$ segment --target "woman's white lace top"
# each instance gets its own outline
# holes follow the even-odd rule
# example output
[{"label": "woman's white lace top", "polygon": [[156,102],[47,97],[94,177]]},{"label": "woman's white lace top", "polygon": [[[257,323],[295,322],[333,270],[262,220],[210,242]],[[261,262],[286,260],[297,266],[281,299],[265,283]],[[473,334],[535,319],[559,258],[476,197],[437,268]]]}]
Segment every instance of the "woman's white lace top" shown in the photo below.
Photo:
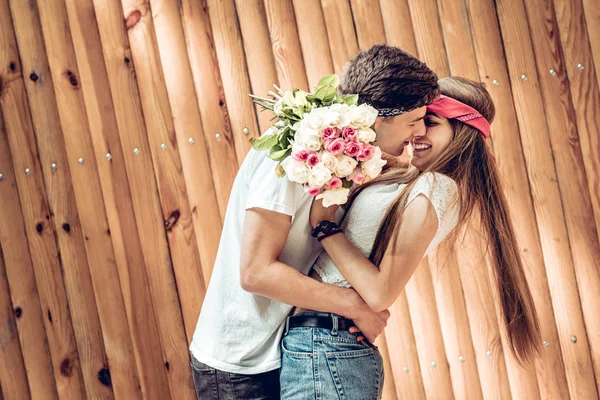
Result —
[{"label": "woman's white lace top", "polygon": [[[347,239],[355,245],[366,257],[370,255],[378,229],[390,205],[406,186],[405,184],[383,184],[372,186],[364,190],[355,200],[341,226]],[[458,200],[458,187],[452,179],[440,173],[424,173],[418,180],[410,194],[407,201],[407,206],[420,194],[424,195],[430,201],[434,208],[438,219],[438,229],[432,241],[426,251],[425,256],[441,243],[457,224],[459,211]],[[313,266],[314,270],[319,274],[323,282],[345,287],[351,287],[350,283],[342,275],[329,255],[324,251],[318,258]]]}]

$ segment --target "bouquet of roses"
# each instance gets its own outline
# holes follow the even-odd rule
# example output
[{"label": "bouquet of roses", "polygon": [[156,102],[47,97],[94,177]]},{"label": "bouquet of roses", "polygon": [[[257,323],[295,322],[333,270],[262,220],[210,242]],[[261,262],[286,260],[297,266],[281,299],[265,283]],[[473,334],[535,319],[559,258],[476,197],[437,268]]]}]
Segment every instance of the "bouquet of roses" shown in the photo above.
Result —
[{"label": "bouquet of roses", "polygon": [[379,112],[367,104],[357,105],[358,95],[337,95],[338,75],[328,75],[321,79],[312,94],[298,89],[284,92],[275,85],[276,92],[269,92],[270,99],[250,95],[264,109],[274,111],[277,121],[261,138],[251,140],[252,146],[257,150],[269,150],[269,157],[278,162],[276,169],[278,176],[282,177],[286,175],[290,181],[303,185],[305,191],[318,199],[323,199],[323,205],[327,207],[346,203],[353,183],[360,184],[367,178],[371,179],[377,177],[386,163],[379,148],[373,145],[377,134],[371,129]]}]

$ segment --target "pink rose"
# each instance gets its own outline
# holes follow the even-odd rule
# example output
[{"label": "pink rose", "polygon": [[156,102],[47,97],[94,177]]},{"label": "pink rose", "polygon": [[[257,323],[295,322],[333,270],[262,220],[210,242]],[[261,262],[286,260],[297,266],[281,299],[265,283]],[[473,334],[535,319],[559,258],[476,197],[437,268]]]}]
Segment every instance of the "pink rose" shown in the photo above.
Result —
[{"label": "pink rose", "polygon": [[305,185],[304,188],[305,192],[311,196],[317,196],[322,191],[318,188],[314,188],[309,186],[310,185]]},{"label": "pink rose", "polygon": [[339,137],[339,132],[338,128],[328,127],[323,132],[323,139],[326,140],[332,140]]},{"label": "pink rose", "polygon": [[327,151],[332,154],[336,156],[337,156],[343,153],[345,148],[346,142],[340,138],[337,138],[332,140],[326,141],[324,145],[326,150]]},{"label": "pink rose", "polygon": [[365,176],[360,167],[356,167],[354,171],[347,177],[348,180],[352,180],[354,183],[358,184],[362,184],[365,178]]},{"label": "pink rose", "polygon": [[348,126],[343,129],[342,134],[342,138],[347,141],[352,142],[350,141],[355,141],[357,138],[357,130],[352,127]]},{"label": "pink rose", "polygon": [[302,150],[292,152],[292,154],[291,155],[294,160],[299,161],[307,161],[308,158],[310,154],[307,150],[302,149]]},{"label": "pink rose", "polygon": [[364,144],[360,152],[356,158],[360,161],[366,161],[370,159],[373,155],[374,151],[374,147],[370,145]]},{"label": "pink rose", "polygon": [[346,144],[344,151],[345,154],[350,157],[354,157],[360,154],[362,149],[360,144],[354,142],[350,142]]},{"label": "pink rose", "polygon": [[320,160],[318,155],[314,153],[310,153],[306,161],[309,167],[314,167],[318,164]]},{"label": "pink rose", "polygon": [[333,176],[330,181],[326,184],[324,188],[327,190],[332,189],[340,188],[343,186],[342,181],[339,177],[335,176]]}]

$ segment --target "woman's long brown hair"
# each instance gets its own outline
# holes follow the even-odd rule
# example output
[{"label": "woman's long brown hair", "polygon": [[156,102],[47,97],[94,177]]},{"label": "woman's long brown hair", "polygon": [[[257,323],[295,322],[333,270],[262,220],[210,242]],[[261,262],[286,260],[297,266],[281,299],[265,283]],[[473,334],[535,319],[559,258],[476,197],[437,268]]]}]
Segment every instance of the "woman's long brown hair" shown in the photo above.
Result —
[{"label": "woman's long brown hair", "polygon": [[[521,365],[539,352],[540,334],[539,322],[524,271],[506,201],[495,162],[482,134],[474,128],[452,118],[449,122],[454,132],[453,140],[436,161],[425,170],[420,172],[414,168],[406,169],[391,169],[377,178],[359,187],[350,197],[346,210],[350,209],[356,196],[366,188],[375,184],[406,183],[406,187],[390,206],[376,236],[370,259],[375,265],[379,266],[386,252],[393,254],[394,248],[388,249],[396,240],[409,193],[423,172],[438,172],[451,178],[458,184],[460,212],[457,230],[469,220],[477,209],[482,229],[487,241],[492,270],[501,305],[502,319],[505,323],[511,350]],[[495,109],[490,95],[482,84],[463,78],[451,77],[438,80],[442,94],[458,100],[476,109],[491,123],[495,115]]]}]

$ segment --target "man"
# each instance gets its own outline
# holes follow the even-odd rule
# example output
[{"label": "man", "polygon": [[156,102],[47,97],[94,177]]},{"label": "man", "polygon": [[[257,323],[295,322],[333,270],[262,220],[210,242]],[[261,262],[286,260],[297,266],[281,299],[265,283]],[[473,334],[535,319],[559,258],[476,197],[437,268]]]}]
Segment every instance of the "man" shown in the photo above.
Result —
[{"label": "man", "polygon": [[[280,340],[284,328],[283,323],[294,306],[341,315],[351,320],[366,339],[372,343],[385,327],[389,312],[374,313],[354,290],[324,284],[306,276],[322,248],[312,236],[309,220],[312,197],[306,194],[301,186],[275,174],[276,163],[267,157],[267,153],[251,150],[241,166],[233,186],[214,269],[191,346],[194,381],[199,399],[279,399]],[[383,45],[377,45],[359,54],[347,63],[341,78],[340,92],[359,94],[359,103],[367,103],[380,111],[375,126],[377,145],[385,152],[395,157],[401,154],[408,138],[425,130],[423,120],[427,106],[438,94],[437,75],[423,63],[399,48]]]}]

